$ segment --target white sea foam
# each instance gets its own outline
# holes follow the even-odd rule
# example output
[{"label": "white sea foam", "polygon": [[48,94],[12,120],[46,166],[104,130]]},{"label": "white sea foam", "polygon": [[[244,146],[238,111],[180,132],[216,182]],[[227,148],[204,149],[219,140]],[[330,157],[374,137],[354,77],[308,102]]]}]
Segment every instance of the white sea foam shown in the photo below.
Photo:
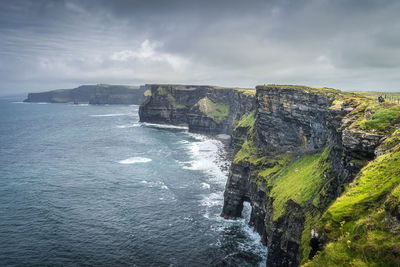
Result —
[{"label": "white sea foam", "polygon": [[202,206],[211,207],[217,206],[221,206],[223,202],[223,197],[220,192],[216,193],[211,193],[207,195],[207,196],[202,199],[201,204]]},{"label": "white sea foam", "polygon": [[182,126],[166,124],[160,124],[150,123],[142,122],[141,125],[154,128],[167,129],[177,129],[188,130],[188,126]]},{"label": "white sea foam", "polygon": [[153,160],[149,158],[139,157],[131,157],[129,158],[128,158],[124,160],[119,161],[118,163],[123,164],[131,164],[142,163],[146,163],[151,161]]},{"label": "white sea foam", "polygon": [[206,183],[202,182],[204,183],[201,183],[201,187],[205,189],[210,189],[210,184]]},{"label": "white sea foam", "polygon": [[123,129],[125,128],[129,128],[138,127],[141,125],[138,123],[132,123],[134,124],[124,125],[119,125],[115,127]]},{"label": "white sea foam", "polygon": [[49,104],[51,103],[41,102],[27,102],[15,101],[17,102],[13,102],[11,103],[18,104],[38,104],[42,105]]},{"label": "white sea foam", "polygon": [[181,162],[184,169],[193,170],[198,170],[207,173],[209,177],[211,182],[217,183],[221,185],[225,185],[226,180],[227,176],[227,171],[220,168],[220,166],[228,163],[227,161],[221,158],[219,154],[223,149],[223,145],[220,141],[200,135],[196,134],[188,133],[198,141],[188,143],[186,147],[189,153],[192,160],[185,162]]},{"label": "white sea foam", "polygon": [[84,104],[74,104],[71,106],[79,106],[77,107],[82,106],[88,106],[90,105],[86,103]]},{"label": "white sea foam", "polygon": [[113,114],[102,114],[90,115],[90,117],[109,117],[124,116],[128,116],[133,114],[129,113],[115,113]]},{"label": "white sea foam", "polygon": [[165,185],[164,182],[160,181],[148,181],[142,180],[140,183],[144,185],[146,185],[146,186],[151,188],[156,187],[167,190],[168,188],[169,190],[168,186]]}]

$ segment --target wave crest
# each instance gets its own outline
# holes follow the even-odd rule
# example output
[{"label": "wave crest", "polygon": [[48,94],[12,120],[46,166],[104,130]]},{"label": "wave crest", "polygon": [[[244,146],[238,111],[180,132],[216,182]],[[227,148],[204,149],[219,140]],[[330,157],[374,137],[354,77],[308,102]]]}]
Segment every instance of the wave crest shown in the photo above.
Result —
[{"label": "wave crest", "polygon": [[119,161],[118,163],[123,164],[128,164],[145,163],[150,162],[153,160],[149,158],[139,157],[131,157],[129,158],[128,158],[124,160]]}]

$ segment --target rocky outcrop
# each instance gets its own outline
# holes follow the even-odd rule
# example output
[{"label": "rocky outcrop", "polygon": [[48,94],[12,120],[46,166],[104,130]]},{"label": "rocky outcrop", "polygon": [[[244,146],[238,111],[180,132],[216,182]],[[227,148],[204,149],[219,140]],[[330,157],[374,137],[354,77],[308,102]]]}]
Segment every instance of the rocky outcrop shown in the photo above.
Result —
[{"label": "rocky outcrop", "polygon": [[[244,201],[250,202],[252,207],[251,223],[260,234],[264,243],[268,246],[267,266],[298,266],[302,258],[300,251],[306,215],[315,210],[324,211],[332,201],[342,192],[344,184],[352,181],[363,165],[359,163],[373,159],[375,149],[382,140],[382,135],[362,132],[352,128],[348,116],[354,108],[343,105],[334,108],[334,101],[342,97],[339,92],[328,90],[316,90],[301,87],[281,86],[261,86],[257,88],[256,101],[256,119],[253,129],[253,136],[247,136],[254,140],[254,144],[259,153],[257,158],[264,157],[272,159],[279,155],[287,153],[298,156],[319,153],[323,150],[329,148],[329,172],[324,172],[322,182],[316,194],[306,203],[298,203],[289,197],[284,207],[284,211],[277,217],[273,215],[277,213],[272,194],[274,185],[273,179],[279,179],[279,174],[269,179],[260,180],[260,171],[279,166],[274,163],[246,160],[232,164],[227,182],[222,216],[231,219],[241,216]],[[235,129],[243,136],[242,129]],[[236,130],[232,136],[235,138]]]},{"label": "rocky outcrop", "polygon": [[70,103],[109,104],[141,104],[145,99],[144,93],[146,88],[142,87],[138,87],[119,85],[110,85],[101,84],[97,85],[83,85],[73,89],[63,89],[37,93],[29,93],[27,98],[23,102],[35,102],[58,103]]},{"label": "rocky outcrop", "polygon": [[[246,93],[234,88],[221,88],[213,86],[184,85],[154,84],[150,84],[145,86],[152,93],[139,108],[140,121],[145,122],[174,124],[175,125],[187,125],[190,132],[199,132],[208,134],[225,133],[230,134],[232,130],[233,119],[254,107],[254,96]],[[249,90],[254,93],[254,90]]]}]

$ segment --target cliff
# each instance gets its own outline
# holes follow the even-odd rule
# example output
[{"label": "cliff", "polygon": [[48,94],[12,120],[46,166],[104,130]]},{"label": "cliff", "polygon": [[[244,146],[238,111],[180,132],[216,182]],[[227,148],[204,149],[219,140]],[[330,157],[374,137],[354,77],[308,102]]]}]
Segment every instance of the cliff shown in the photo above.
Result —
[{"label": "cliff", "polygon": [[208,133],[226,133],[232,135],[231,144],[236,153],[231,166],[224,196],[224,204],[221,216],[231,220],[241,216],[244,201],[249,202],[252,208],[250,223],[261,236],[264,244],[268,246],[267,266],[298,266],[302,264],[316,266],[337,266],[362,265],[395,266],[400,264],[400,217],[399,213],[400,185],[400,107],[393,104],[378,104],[373,100],[354,94],[332,89],[301,86],[270,85],[257,87],[255,92],[205,86],[148,85],[151,94],[140,108],[141,120],[161,123],[188,124],[190,130]]},{"label": "cliff", "polygon": [[191,132],[214,133],[232,133],[233,122],[238,113],[245,113],[253,108],[255,90],[250,89],[224,88],[212,86],[186,85],[150,84],[145,86],[151,93],[140,107],[139,112],[141,122],[166,123],[178,125],[187,125]]},{"label": "cliff", "polygon": [[29,93],[28,98],[23,101],[26,102],[36,102],[59,103],[69,103],[67,102],[76,103],[103,104],[141,104],[145,99],[144,93],[145,91],[144,87],[138,87],[119,85],[111,85],[99,84],[97,85],[83,85],[73,89],[63,89],[37,93]]}]

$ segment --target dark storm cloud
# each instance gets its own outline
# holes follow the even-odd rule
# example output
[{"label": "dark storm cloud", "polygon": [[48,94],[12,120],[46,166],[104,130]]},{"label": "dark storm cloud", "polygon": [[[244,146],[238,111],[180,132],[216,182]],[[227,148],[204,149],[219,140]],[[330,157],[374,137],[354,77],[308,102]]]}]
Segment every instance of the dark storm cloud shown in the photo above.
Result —
[{"label": "dark storm cloud", "polygon": [[400,52],[400,21],[397,17],[400,10],[400,1],[344,0],[330,1],[326,0],[216,1],[161,0],[133,1],[53,1],[47,0],[15,1],[7,0],[0,5],[0,63],[1,93],[42,90],[63,87],[71,87],[84,83],[114,83],[137,84],[149,82],[200,83],[252,87],[257,84],[272,83],[305,84],[350,89],[399,90]]}]

